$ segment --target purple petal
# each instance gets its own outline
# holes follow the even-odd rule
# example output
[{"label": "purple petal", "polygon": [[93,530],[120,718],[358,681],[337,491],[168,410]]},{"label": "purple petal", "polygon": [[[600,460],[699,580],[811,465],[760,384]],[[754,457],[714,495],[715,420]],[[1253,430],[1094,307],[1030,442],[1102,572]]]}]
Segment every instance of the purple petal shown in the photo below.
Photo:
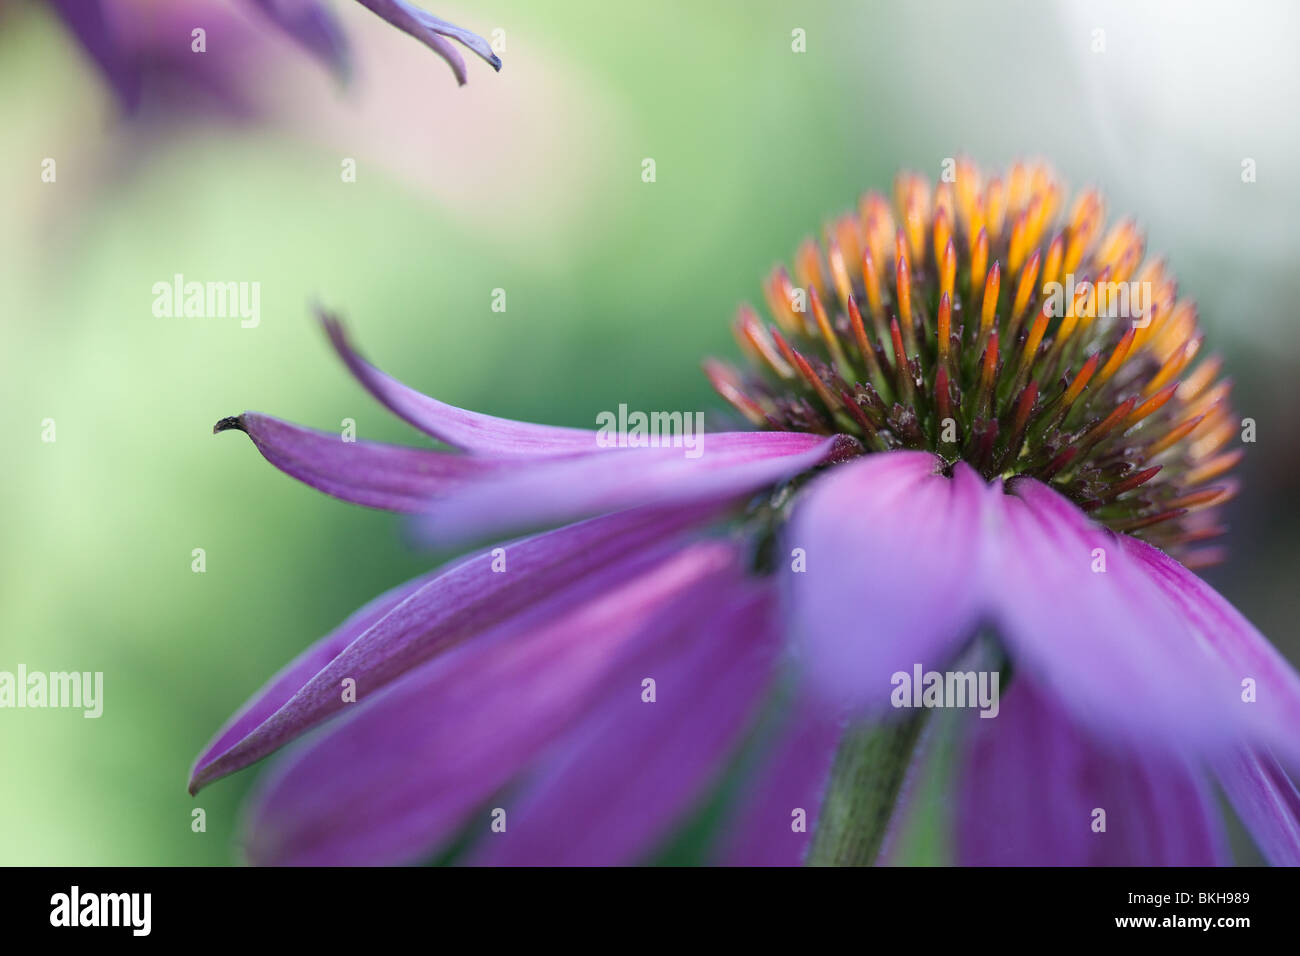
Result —
[{"label": "purple petal", "polygon": [[124,109],[128,112],[134,112],[139,106],[142,88],[142,74],[137,60],[127,47],[107,4],[100,0],[51,0],[51,5],[105,75],[114,89]]},{"label": "purple petal", "polygon": [[251,697],[222,728],[196,760],[194,772],[210,763],[214,757],[229,750],[235,743],[246,737],[288,701],[308,681],[358,637],[364,633],[412,594],[444,572],[439,569],[407,582],[381,595],[351,615],[333,631],[318,641],[287,665]]},{"label": "purple petal", "polygon": [[1032,675],[1036,684],[1097,732],[1131,743],[1144,741],[1154,748],[1180,748],[1190,753],[1233,746],[1240,730],[1230,718],[1238,687],[1193,641],[1183,617],[1170,608],[1148,570],[1132,558],[1123,538],[1089,520],[1073,503],[1035,480],[1017,479],[1009,484],[1014,493],[997,497],[989,531],[1001,544],[1000,556],[988,577],[997,631],[1018,668]]},{"label": "purple petal", "polygon": [[431,502],[419,525],[426,539],[442,547],[508,532],[553,525],[591,515],[645,505],[663,507],[701,501],[734,499],[797,474],[847,450],[852,440],[791,432],[742,432],[719,434],[723,446],[715,451],[706,439],[701,458],[684,458],[682,451],[666,448],[626,448],[567,459],[534,463],[481,481],[450,497]]},{"label": "purple petal", "polygon": [[713,611],[659,646],[645,662],[642,676],[655,680],[655,702],[643,701],[643,684],[637,678],[614,685],[604,701],[561,746],[521,794],[506,801],[510,822],[507,831],[484,836],[472,863],[496,865],[612,865],[633,863],[651,851],[719,776],[742,733],[750,726],[764,690],[770,685],[778,646],[775,611],[769,595],[748,587],[743,594],[710,594]]},{"label": "purple petal", "polygon": [[[701,625],[718,592],[735,587],[739,572],[734,547],[711,541],[680,551],[626,578],[602,578],[601,587],[541,627],[509,628],[428,663],[356,707],[349,717],[281,763],[255,799],[250,817],[248,851],[251,862],[296,865],[347,864],[376,865],[419,860],[455,833],[468,816],[571,729],[610,688],[626,684],[637,695],[647,659],[659,643],[710,639]],[[507,810],[507,833],[510,825],[509,798],[497,798]],[[485,835],[490,821],[485,812],[482,821]]]},{"label": "purple petal", "polygon": [[[1071,720],[1051,696],[1019,676],[1001,702],[999,716],[989,719],[974,717],[959,775],[956,810],[957,862],[963,865],[1218,865],[1228,862],[1223,834],[1204,781],[1175,759],[1161,761],[1129,750],[1102,750],[1090,733]],[[1105,811],[1104,832],[1094,832],[1097,809]]]},{"label": "purple petal", "polygon": [[727,866],[796,866],[802,864],[815,829],[836,751],[843,733],[841,722],[828,716],[819,706],[802,701],[797,705],[766,760],[745,790],[746,796],[737,810],[737,823],[728,834],[721,859]]},{"label": "purple petal", "polygon": [[348,72],[348,49],[346,37],[330,10],[315,0],[251,0],[256,6],[291,38],[320,60],[340,79],[346,79]]},{"label": "purple petal", "polygon": [[501,546],[506,570],[500,573],[497,551],[480,553],[449,567],[416,590],[337,654],[259,725],[224,750],[209,750],[193,769],[190,786],[192,792],[263,757],[349,705],[342,700],[342,681],[354,679],[358,699],[363,699],[402,674],[472,636],[509,620],[512,627],[529,626],[561,612],[574,602],[617,582],[650,559],[646,551],[708,517],[707,512],[685,510],[669,515],[638,511],[599,519]]},{"label": "purple petal", "polygon": [[455,48],[443,37],[451,37],[471,50],[499,71],[502,63],[484,38],[439,18],[404,0],[359,0],[363,5],[393,25],[424,43],[441,56],[451,67],[461,86],[467,81],[465,64]]},{"label": "purple petal", "polygon": [[[404,385],[372,366],[352,347],[339,320],[322,313],[321,320],[336,351],[355,378],[386,408],[424,433],[460,450],[488,456],[525,459],[599,456],[604,459],[617,454],[637,455],[654,449],[602,445],[600,431],[525,423],[476,413],[441,402]],[[823,439],[799,433],[759,432],[705,433],[701,447],[710,453],[719,452],[740,455],[749,452],[759,455],[764,448],[802,450]],[[678,449],[664,459],[685,457],[685,449]]]},{"label": "purple petal", "polygon": [[331,317],[322,314],[322,322],[336,351],[354,376],[377,400],[398,416],[421,431],[454,447],[476,453],[518,457],[572,454],[597,450],[597,432],[590,430],[530,424],[479,414],[442,403],[395,380],[368,363],[352,348],[340,323]]},{"label": "purple petal", "polygon": [[[1300,763],[1300,739],[1295,732],[1300,725],[1300,676],[1247,619],[1202,579],[1151,545],[1125,537],[1124,548],[1157,585],[1185,626],[1187,648],[1210,657],[1224,671],[1223,682],[1231,713],[1228,723],[1242,734],[1275,749],[1293,763]],[[1245,680],[1253,681],[1253,695],[1245,695]]]},{"label": "purple petal", "polygon": [[[981,548],[985,540],[983,521],[988,489],[971,468],[959,463],[951,480],[938,472],[942,462],[929,453],[900,451],[871,455],[831,470],[808,489],[794,516],[779,558],[790,586],[791,619],[811,687],[831,705],[878,712],[887,709],[893,673],[912,673],[915,664],[938,670],[954,656],[976,626],[981,595]],[[792,571],[794,548],[806,553],[806,572]]]},{"label": "purple petal", "polygon": [[268,461],[283,472],[333,497],[371,507],[406,513],[422,512],[434,496],[450,494],[510,467],[506,461],[365,441],[344,441],[340,435],[309,429],[251,411],[240,416],[223,419],[214,427],[214,433],[234,429],[245,432]]},{"label": "purple petal", "polygon": [[1265,753],[1241,751],[1216,763],[1218,779],[1238,815],[1255,839],[1256,844],[1269,862],[1277,866],[1300,866],[1300,792],[1275,758]]}]

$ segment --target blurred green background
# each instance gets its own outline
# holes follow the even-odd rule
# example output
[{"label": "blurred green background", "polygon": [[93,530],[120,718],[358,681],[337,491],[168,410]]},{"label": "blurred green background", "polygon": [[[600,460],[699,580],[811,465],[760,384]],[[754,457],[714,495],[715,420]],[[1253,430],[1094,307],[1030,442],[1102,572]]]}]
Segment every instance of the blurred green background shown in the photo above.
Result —
[{"label": "blurred green background", "polygon": [[[0,161],[4,543],[0,561],[0,669],[104,671],[104,717],[88,721],[77,711],[0,711],[0,864],[218,864],[238,861],[237,810],[257,768],[189,798],[184,781],[192,758],[229,714],[291,656],[374,595],[441,560],[408,548],[400,519],[327,499],[271,469],[241,435],[211,435],[216,419],[251,408],[331,431],[352,417],[363,439],[419,440],[349,381],[309,316],[314,300],[342,312],[365,353],[392,374],[447,401],[504,416],[588,427],[605,408],[716,408],[698,359],[733,352],[728,325],[738,301],[758,301],[758,279],[828,218],[905,166],[936,176],[943,158],[966,153],[988,166],[1028,154],[1048,157],[1073,185],[1101,184],[1115,213],[1133,212],[1169,259],[1235,379],[1238,411],[1259,423],[1230,515],[1232,560],[1207,576],[1296,661],[1300,423],[1295,210],[1300,206],[1296,9],[1278,4],[654,2],[426,4],[439,15],[482,34],[505,30],[504,70],[498,75],[471,57],[469,86],[458,90],[443,62],[354,3],[333,5],[354,46],[356,77],[346,90],[238,3],[229,4],[251,45],[238,77],[254,110],[238,120],[174,104],[123,120],[100,75],[41,4],[6,3],[0,16]],[[178,272],[191,279],[261,282],[261,320],[154,318],[152,286]],[[910,860],[942,862],[940,791],[931,791],[906,852]],[[207,832],[191,832],[192,807],[207,810]],[[41,182],[43,158],[57,160],[57,183]],[[357,159],[357,182],[342,183],[341,161]],[[206,573],[191,572],[192,549],[206,549]],[[1241,182],[1242,159],[1256,160],[1257,182]],[[655,159],[657,181],[642,183],[642,159]],[[42,442],[42,420],[55,419],[58,440]],[[791,51],[793,29],[806,31],[807,52]],[[496,288],[506,290],[506,312],[490,310]]]}]

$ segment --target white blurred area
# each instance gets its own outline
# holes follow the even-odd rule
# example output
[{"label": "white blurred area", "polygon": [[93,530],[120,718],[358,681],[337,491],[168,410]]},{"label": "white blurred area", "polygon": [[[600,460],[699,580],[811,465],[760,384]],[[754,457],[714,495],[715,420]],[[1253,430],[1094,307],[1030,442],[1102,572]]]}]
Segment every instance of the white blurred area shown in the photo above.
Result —
[{"label": "white blurred area", "polygon": [[[1105,191],[1111,214],[1134,215],[1148,232],[1150,249],[1167,254],[1185,292],[1199,300],[1204,322],[1217,334],[1244,338],[1249,349],[1263,348],[1293,328],[1300,281],[1286,265],[1296,256],[1300,157],[1300,5],[1283,0],[1243,3],[1220,0],[1068,0],[1059,3],[1024,0],[924,0],[891,7],[897,20],[884,24],[864,10],[889,35],[866,78],[873,91],[886,86],[905,128],[888,133],[905,141],[908,159],[919,166],[963,150],[984,163],[1000,163],[1029,152],[1048,158],[1074,186],[1095,183]],[[1255,160],[1256,183],[1242,183],[1242,161]],[[1288,287],[1278,287],[1279,275],[1290,275]]]}]

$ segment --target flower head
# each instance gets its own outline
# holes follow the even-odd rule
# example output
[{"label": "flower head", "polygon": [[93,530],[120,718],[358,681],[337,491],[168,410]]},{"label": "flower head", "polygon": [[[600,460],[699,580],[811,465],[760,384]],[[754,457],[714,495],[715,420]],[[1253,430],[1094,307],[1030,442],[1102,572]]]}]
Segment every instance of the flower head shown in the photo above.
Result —
[{"label": "flower head", "polygon": [[[774,330],[743,310],[736,331],[762,371],[747,377],[714,362],[708,370],[719,391],[760,430],[709,433],[700,457],[583,430],[508,421],[449,406],[391,379],[360,356],[333,317],[324,326],[347,369],[384,406],[450,450],[348,441],[252,412],[219,420],[214,431],[243,430],[272,465],[335,498],[418,516],[425,535],[445,546],[483,539],[498,541],[379,597],[308,649],[248,701],[195,761],[191,791],[249,765],[314,728],[326,725],[267,778],[249,810],[249,857],[270,863],[378,863],[416,861],[461,838],[472,862],[607,863],[643,859],[715,786],[731,755],[753,748],[718,856],[737,863],[870,862],[888,852],[888,828],[923,738],[924,714],[900,713],[899,677],[1009,678],[1004,701],[963,723],[953,818],[961,863],[1215,863],[1227,859],[1209,782],[1217,779],[1271,861],[1300,863],[1300,796],[1287,772],[1300,764],[1300,677],[1231,605],[1172,556],[1205,560],[1192,545],[1216,532],[1212,511],[1231,491],[1213,482],[1236,461],[1217,363],[1194,364],[1200,340],[1191,306],[1177,301],[1163,266],[1146,265],[1132,225],[1102,231],[1099,199],[1090,192],[1066,210],[1051,173],[1024,165],[987,182],[967,163],[937,192],[904,175],[892,213],[877,196],[834,225],[823,249],[806,244],[795,268],[806,307],[781,269],[769,283]],[[1133,314],[1112,316],[1101,289],[1136,276],[1153,288]],[[1073,291],[1057,311],[1049,280]]]},{"label": "flower head", "polygon": [[1204,357],[1195,304],[1178,298],[1175,280],[1160,260],[1146,260],[1143,237],[1130,219],[1107,228],[1102,199],[1094,190],[1070,200],[1052,172],[1044,165],[1017,163],[1007,174],[988,176],[964,159],[952,166],[953,179],[934,186],[912,173],[898,177],[893,208],[876,192],[827,227],[823,242],[806,241],[796,254],[793,274],[780,266],[763,286],[775,325],[766,328],[750,306],[740,309],[735,335],[755,367],[749,376],[716,362],[707,368],[717,391],[758,427],[856,436],[868,452],[917,448],[938,453],[950,466],[964,460],[987,480],[1030,476],[1059,491],[1102,525],[1149,540],[1195,565],[1214,561],[1219,552],[1194,546],[1217,535],[1216,510],[1238,487],[1225,477],[1243,453],[1225,449],[1237,431],[1218,359]]}]

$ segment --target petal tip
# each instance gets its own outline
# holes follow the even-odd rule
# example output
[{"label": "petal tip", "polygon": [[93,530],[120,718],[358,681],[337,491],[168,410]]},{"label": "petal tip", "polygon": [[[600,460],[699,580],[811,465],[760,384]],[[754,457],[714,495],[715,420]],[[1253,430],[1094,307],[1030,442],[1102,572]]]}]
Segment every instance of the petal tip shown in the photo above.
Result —
[{"label": "petal tip", "polygon": [[351,346],[341,319],[337,314],[319,305],[314,305],[313,309],[317,319],[337,354],[346,357],[347,353],[351,351]]},{"label": "petal tip", "polygon": [[213,426],[213,434],[215,435],[228,430],[237,430],[248,434],[248,429],[244,421],[244,415],[224,417]]},{"label": "petal tip", "polygon": [[208,764],[201,757],[191,769],[186,787],[189,796],[195,796],[211,781],[210,776],[207,772]]},{"label": "petal tip", "polygon": [[233,747],[213,749],[209,746],[196,760],[190,771],[187,787],[188,793],[193,797],[213,783],[230,775],[247,765],[238,765],[231,769],[229,758]]}]

